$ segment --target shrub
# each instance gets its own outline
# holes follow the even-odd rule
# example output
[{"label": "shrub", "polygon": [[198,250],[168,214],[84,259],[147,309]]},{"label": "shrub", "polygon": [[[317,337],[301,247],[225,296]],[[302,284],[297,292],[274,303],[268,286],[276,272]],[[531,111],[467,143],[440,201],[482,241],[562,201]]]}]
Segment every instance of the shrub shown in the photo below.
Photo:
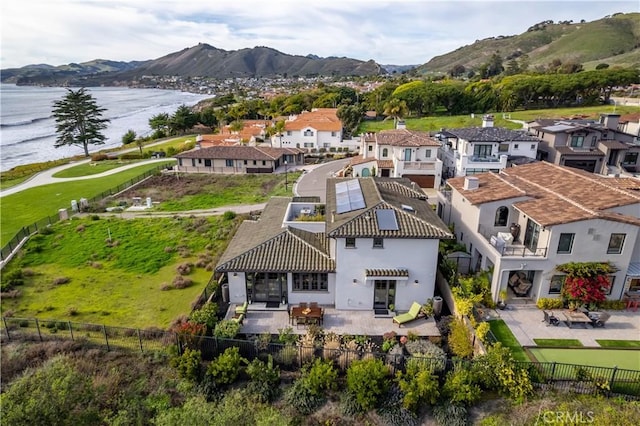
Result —
[{"label": "shrub", "polygon": [[238,322],[227,320],[223,320],[216,324],[213,333],[214,336],[223,338],[227,338],[231,339],[237,336],[240,330],[241,326]]},{"label": "shrub", "polygon": [[174,278],[174,279],[172,283],[174,288],[177,289],[183,289],[188,287],[192,285],[193,281],[180,275],[179,275]]},{"label": "shrub", "polygon": [[478,383],[484,388],[488,390],[497,390],[502,394],[516,401],[521,401],[533,393],[533,387],[528,370],[517,365],[509,348],[504,347],[499,342],[489,347],[486,354],[477,358],[472,367],[473,375],[478,378]]},{"label": "shrub", "polygon": [[247,385],[247,390],[255,395],[259,402],[270,402],[274,400],[277,395],[279,389],[280,377],[279,367],[273,365],[273,359],[270,354],[266,363],[256,358],[248,364],[246,371],[251,380]]},{"label": "shrub", "polygon": [[118,158],[121,160],[131,160],[142,159],[143,157],[143,155],[138,152],[129,152],[121,154]]},{"label": "shrub", "polygon": [[93,154],[91,157],[91,161],[96,162],[104,161],[109,159],[109,156],[106,154]]},{"label": "shrub", "polygon": [[236,217],[236,213],[232,211],[225,211],[223,214],[223,219],[229,221],[227,220],[232,220]]},{"label": "shrub", "polygon": [[339,354],[339,350],[341,346],[340,337],[334,333],[329,333],[324,337],[323,348],[323,358],[328,360],[329,359],[335,359]]},{"label": "shrub", "polygon": [[70,282],[70,278],[68,277],[57,277],[59,278],[55,278],[53,282],[54,285],[60,285],[65,284]]},{"label": "shrub", "polygon": [[450,333],[448,339],[449,346],[455,355],[461,358],[470,358],[473,353],[473,348],[469,331],[462,319],[456,318],[450,325]]},{"label": "shrub", "polygon": [[8,291],[12,289],[16,286],[23,285],[24,283],[24,275],[22,269],[13,269],[4,274],[3,274],[1,282],[1,291],[3,292]]},{"label": "shrub", "polygon": [[453,370],[448,373],[442,390],[444,397],[452,404],[472,405],[480,399],[482,391],[480,387],[475,383],[474,376],[471,371],[458,364]]},{"label": "shrub", "polygon": [[437,376],[433,375],[431,366],[425,362],[421,362],[416,358],[411,358],[407,363],[405,373],[397,372],[397,382],[403,394],[402,403],[403,407],[417,413],[421,405],[428,403],[435,404],[439,396],[439,385]]},{"label": "shrub", "polygon": [[181,275],[189,275],[192,271],[193,266],[195,266],[191,263],[182,263],[176,267],[177,272]]},{"label": "shrub", "polygon": [[176,369],[180,377],[195,382],[199,382],[202,373],[201,354],[200,350],[193,350],[186,347],[182,355],[173,357],[170,361],[170,365]]},{"label": "shrub", "polygon": [[467,426],[467,409],[461,405],[451,404],[437,405],[433,411],[433,415],[438,425],[443,426]]},{"label": "shrub", "polygon": [[312,394],[310,389],[306,385],[302,377],[294,382],[292,386],[287,389],[284,398],[286,402],[297,410],[300,414],[307,415],[313,413],[324,401],[323,395],[316,395]]},{"label": "shrub", "polygon": [[278,334],[278,339],[279,343],[286,344],[292,344],[297,342],[298,341],[298,337],[297,335],[293,333],[293,331],[292,327],[288,327],[283,329],[278,329],[279,335]]},{"label": "shrub", "polygon": [[336,389],[337,385],[338,373],[333,364],[333,362],[316,358],[314,362],[306,366],[303,370],[303,379],[306,385],[309,389],[312,395],[322,395],[327,391]]},{"label": "shrub", "polygon": [[285,344],[280,351],[279,351],[274,355],[274,359],[281,365],[290,366],[294,364],[297,360],[298,353],[298,349],[292,344]]},{"label": "shrub", "polygon": [[381,405],[377,408],[377,412],[387,425],[400,426],[418,426],[418,419],[412,412],[403,407],[403,395],[399,387],[394,385],[390,387],[389,391],[382,400]]},{"label": "shrub", "polygon": [[223,353],[210,363],[207,369],[207,375],[211,376],[216,385],[221,386],[228,385],[234,382],[238,376],[243,359],[240,355],[238,347],[231,347],[226,349]]},{"label": "shrub", "polygon": [[397,333],[393,331],[382,334],[383,335],[383,339],[382,348],[381,348],[383,352],[389,352],[397,343]]},{"label": "shrub", "polygon": [[199,309],[193,311],[189,316],[189,320],[196,323],[205,325],[210,331],[214,328],[217,322],[217,318],[218,308],[217,304],[210,302],[204,305]]},{"label": "shrub", "polygon": [[542,310],[561,309],[564,305],[564,301],[560,298],[540,298],[536,303],[537,307]]},{"label": "shrub", "polygon": [[484,321],[479,323],[475,329],[476,336],[483,342],[485,342],[486,337],[488,333],[490,330],[490,326],[488,322]]},{"label": "shrub", "polygon": [[381,360],[372,359],[366,360],[357,360],[353,362],[347,371],[347,390],[354,395],[361,411],[365,412],[375,407],[380,397],[386,393],[390,384],[388,379],[389,371]]}]

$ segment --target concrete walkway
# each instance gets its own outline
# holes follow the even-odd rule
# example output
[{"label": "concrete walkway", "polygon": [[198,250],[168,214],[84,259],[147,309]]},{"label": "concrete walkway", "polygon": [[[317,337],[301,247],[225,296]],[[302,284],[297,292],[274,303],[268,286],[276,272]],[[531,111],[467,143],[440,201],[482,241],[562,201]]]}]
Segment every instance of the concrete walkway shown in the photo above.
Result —
[{"label": "concrete walkway", "polygon": [[564,321],[564,317],[561,310],[553,310],[554,315],[560,320],[559,326],[548,326],[543,321],[543,311],[532,305],[508,305],[509,309],[497,311],[522,346],[537,346],[533,339],[577,339],[586,347],[600,347],[596,340],[640,340],[640,309],[636,312],[623,310],[619,311],[615,310],[607,311],[611,316],[604,328],[594,328],[590,325],[575,325],[570,329]]}]

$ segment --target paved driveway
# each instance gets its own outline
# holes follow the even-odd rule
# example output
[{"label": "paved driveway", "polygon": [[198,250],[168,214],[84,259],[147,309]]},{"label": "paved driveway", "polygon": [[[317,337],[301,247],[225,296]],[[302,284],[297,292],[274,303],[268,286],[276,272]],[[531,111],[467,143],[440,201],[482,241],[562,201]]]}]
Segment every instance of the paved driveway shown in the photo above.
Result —
[{"label": "paved driveway", "polygon": [[296,185],[295,193],[299,196],[319,196],[322,202],[326,202],[326,179],[334,176],[334,173],[342,169],[348,164],[350,160],[349,158],[344,158],[346,159],[337,160],[304,169],[309,170],[300,177]]}]

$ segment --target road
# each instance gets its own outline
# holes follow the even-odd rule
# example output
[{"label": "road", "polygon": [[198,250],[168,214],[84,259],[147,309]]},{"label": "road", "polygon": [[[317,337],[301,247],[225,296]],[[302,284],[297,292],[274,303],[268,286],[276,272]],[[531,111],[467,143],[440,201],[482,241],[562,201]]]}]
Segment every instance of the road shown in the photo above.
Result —
[{"label": "road", "polygon": [[295,194],[298,196],[319,196],[322,203],[326,202],[326,179],[334,176],[334,173],[342,169],[348,164],[350,160],[349,158],[345,158],[314,166],[310,169],[306,168],[307,172],[302,175],[298,181],[295,188]]}]

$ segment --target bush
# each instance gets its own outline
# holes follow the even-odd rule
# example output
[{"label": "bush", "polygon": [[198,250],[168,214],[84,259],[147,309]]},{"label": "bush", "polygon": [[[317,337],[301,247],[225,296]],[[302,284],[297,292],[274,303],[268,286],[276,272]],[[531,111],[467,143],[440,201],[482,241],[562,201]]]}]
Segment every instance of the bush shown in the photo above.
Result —
[{"label": "bush", "polygon": [[476,383],[474,379],[474,374],[469,370],[461,365],[457,365],[453,370],[448,373],[442,390],[443,394],[449,403],[453,404],[472,405],[480,399],[482,392],[481,388]]},{"label": "bush", "polygon": [[239,333],[241,326],[238,322],[227,320],[223,320],[216,324],[213,333],[213,335],[217,337],[233,339]]},{"label": "bush", "polygon": [[189,321],[205,325],[210,330],[214,329],[216,325],[217,321],[218,305],[214,303],[210,302],[204,305],[199,309],[195,310],[191,313],[189,317]]},{"label": "bush", "polygon": [[474,376],[478,378],[478,382],[484,389],[491,390],[497,390],[502,394],[516,401],[521,401],[533,393],[533,387],[528,370],[516,364],[509,348],[503,347],[500,341],[494,345],[490,346],[486,354],[476,359],[471,369]]},{"label": "bush", "polygon": [[407,363],[405,373],[397,372],[397,378],[398,384],[403,394],[402,403],[403,407],[417,413],[421,405],[428,403],[435,404],[439,396],[439,385],[437,376],[433,375],[431,365],[421,361],[417,358],[411,358]]},{"label": "bush", "polygon": [[223,214],[223,219],[226,220],[232,220],[236,217],[236,213],[232,211],[225,211]]},{"label": "bush", "polygon": [[401,390],[396,386],[392,386],[387,394],[383,399],[382,404],[377,408],[377,412],[387,425],[398,426],[418,426],[418,419],[412,412],[403,407],[403,395]]},{"label": "bush", "polygon": [[260,402],[270,402],[274,400],[278,393],[280,380],[280,371],[278,366],[274,366],[273,359],[270,354],[266,363],[256,358],[246,367],[246,372],[251,379],[247,386],[247,390],[256,396],[256,399]]},{"label": "bush", "polygon": [[274,358],[279,364],[287,366],[291,366],[297,361],[298,353],[298,349],[292,344],[285,344],[280,351],[275,354]]},{"label": "bush", "polygon": [[353,362],[347,371],[347,391],[353,394],[359,406],[361,411],[365,412],[375,407],[380,397],[386,393],[390,384],[388,379],[389,371],[381,360],[373,359],[357,360]]},{"label": "bush", "polygon": [[4,292],[11,290],[15,287],[24,284],[24,275],[22,269],[13,269],[3,274],[0,284],[1,291]]},{"label": "bush", "polygon": [[464,406],[452,404],[437,405],[433,411],[433,415],[438,425],[443,426],[467,426],[467,410]]},{"label": "bush", "polygon": [[308,364],[303,370],[303,379],[306,385],[309,389],[312,395],[322,395],[326,393],[326,391],[333,390],[337,388],[338,373],[332,361],[324,360],[317,358],[312,364]]},{"label": "bush", "polygon": [[199,382],[202,373],[201,354],[200,350],[194,350],[186,348],[182,355],[173,357],[170,362],[170,365],[176,369],[180,377],[195,382]]},{"label": "bush", "polygon": [[450,325],[450,333],[448,339],[449,346],[455,355],[461,358],[471,358],[473,352],[473,348],[469,331],[462,319],[456,318]]},{"label": "bush", "polygon": [[536,303],[537,307],[542,310],[561,309],[564,305],[564,301],[560,298],[540,298]]},{"label": "bush", "polygon": [[93,154],[91,157],[91,161],[96,162],[104,161],[109,159],[109,156],[106,154]]},{"label": "bush", "polygon": [[240,356],[238,347],[231,347],[226,349],[223,353],[210,363],[207,369],[207,375],[211,376],[216,385],[221,386],[228,385],[234,382],[237,378],[239,374],[242,361],[247,362]]},{"label": "bush", "polygon": [[118,158],[121,160],[133,160],[142,159],[143,157],[143,155],[138,152],[129,152],[121,154]]},{"label": "bush", "polygon": [[286,402],[297,410],[300,414],[307,415],[313,413],[324,401],[324,397],[321,395],[314,395],[306,384],[302,377],[294,382],[292,386],[287,389],[284,398]]}]

